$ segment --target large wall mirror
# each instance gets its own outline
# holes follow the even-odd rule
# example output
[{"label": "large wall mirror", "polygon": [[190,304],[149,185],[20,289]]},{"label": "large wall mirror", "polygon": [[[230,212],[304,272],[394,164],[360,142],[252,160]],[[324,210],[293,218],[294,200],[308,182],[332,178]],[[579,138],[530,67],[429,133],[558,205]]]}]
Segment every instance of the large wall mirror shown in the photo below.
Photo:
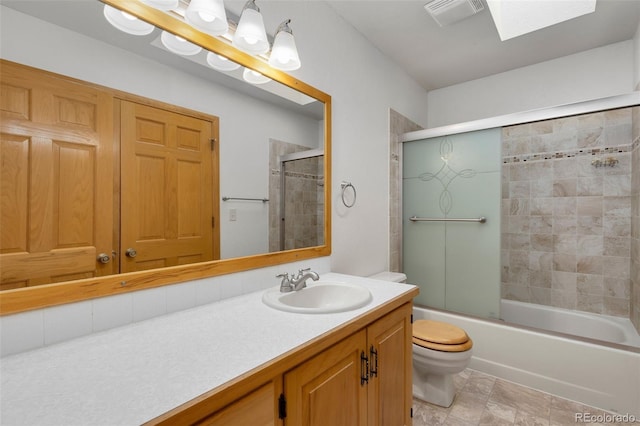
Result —
[{"label": "large wall mirror", "polygon": [[[197,31],[177,17],[134,0],[20,1],[8,0],[2,2],[2,104],[0,122],[2,133],[2,237],[0,249],[1,290],[0,313],[6,314],[322,256],[330,255],[330,209],[331,97],[215,37]],[[94,148],[108,160],[102,170],[78,161],[92,149],[73,150],[74,142],[90,138],[78,127],[66,132],[51,125],[45,114],[45,125],[35,128],[20,123],[23,118],[51,108],[65,121],[91,122],[91,113],[104,120],[95,125],[108,137],[108,148]],[[200,144],[211,149],[204,168],[192,157],[176,161],[177,166],[153,166],[160,163],[135,157],[146,149],[126,144],[127,134],[151,147],[154,137],[165,135],[160,128],[183,135],[180,143],[192,151]],[[203,253],[175,255],[185,241],[171,242],[161,250],[153,241],[163,239],[167,220],[159,211],[164,209],[181,218],[179,233],[194,236],[197,222],[212,228]],[[103,11],[106,3],[155,26],[149,35],[138,36],[121,33],[106,21]],[[170,32],[202,48],[198,55],[180,56],[168,51],[160,41],[162,31]],[[45,138],[50,141],[47,160],[56,165],[38,184],[32,170],[42,170],[36,153]],[[83,251],[85,260],[63,259],[67,264],[86,263],[85,272],[74,275],[52,261],[57,255]],[[206,62],[209,52],[236,63],[240,67],[227,73],[215,70]],[[146,229],[151,243],[130,238],[131,221]],[[258,71],[266,83],[250,84],[241,77],[244,69]],[[67,179],[45,203],[36,194]],[[150,185],[160,180],[173,169],[178,184]],[[174,260],[143,260],[162,250],[170,252]],[[106,235],[110,248],[91,243],[98,234]],[[168,196],[181,200],[177,207],[161,204]],[[85,95],[74,89],[85,84],[94,92]],[[48,245],[47,251],[33,255],[34,247]],[[31,78],[34,89],[23,87]],[[237,9],[244,2],[230,2]],[[47,228],[48,237],[38,236]],[[95,98],[103,107],[92,105]],[[158,157],[154,150],[147,158]]]}]

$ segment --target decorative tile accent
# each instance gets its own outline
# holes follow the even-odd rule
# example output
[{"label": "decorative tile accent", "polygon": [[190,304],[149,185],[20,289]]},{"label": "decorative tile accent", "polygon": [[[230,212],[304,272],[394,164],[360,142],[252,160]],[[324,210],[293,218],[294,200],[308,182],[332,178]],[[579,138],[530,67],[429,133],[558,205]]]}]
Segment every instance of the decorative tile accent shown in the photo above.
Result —
[{"label": "decorative tile accent", "polygon": [[570,158],[585,156],[594,156],[632,152],[640,143],[640,138],[637,138],[632,144],[616,146],[614,147],[601,147],[585,149],[564,151],[560,152],[547,152],[531,154],[525,154],[503,157],[502,164],[519,163]]}]

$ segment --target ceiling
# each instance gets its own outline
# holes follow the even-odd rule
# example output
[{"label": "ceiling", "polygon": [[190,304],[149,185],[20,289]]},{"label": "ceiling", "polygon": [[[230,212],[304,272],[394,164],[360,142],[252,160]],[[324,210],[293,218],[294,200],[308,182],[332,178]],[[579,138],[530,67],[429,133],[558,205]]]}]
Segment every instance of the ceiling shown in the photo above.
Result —
[{"label": "ceiling", "polygon": [[431,0],[391,0],[381,1],[359,0],[325,0],[339,14],[384,54],[390,58],[428,91],[546,61],[633,38],[640,20],[640,0],[597,0],[595,12],[518,37],[504,41],[500,39],[485,1],[483,11],[466,19],[442,28],[422,7]]}]

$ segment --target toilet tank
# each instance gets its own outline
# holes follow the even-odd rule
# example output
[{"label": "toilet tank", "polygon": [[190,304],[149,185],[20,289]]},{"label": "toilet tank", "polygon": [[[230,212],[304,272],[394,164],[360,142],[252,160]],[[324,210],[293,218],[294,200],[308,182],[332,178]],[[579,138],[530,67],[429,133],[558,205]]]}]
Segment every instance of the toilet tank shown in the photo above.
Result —
[{"label": "toilet tank", "polygon": [[402,283],[406,283],[407,278],[404,273],[396,272],[385,271],[369,276],[369,278],[374,279],[395,282]]}]

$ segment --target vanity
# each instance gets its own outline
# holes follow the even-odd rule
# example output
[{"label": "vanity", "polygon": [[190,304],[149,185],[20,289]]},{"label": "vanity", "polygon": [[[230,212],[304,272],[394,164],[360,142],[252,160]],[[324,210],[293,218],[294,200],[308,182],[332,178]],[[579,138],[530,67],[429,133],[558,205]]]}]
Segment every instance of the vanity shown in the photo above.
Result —
[{"label": "vanity", "polygon": [[321,279],[361,286],[369,290],[372,299],[367,305],[350,311],[325,314],[306,314],[286,312],[267,306],[262,300],[264,290],[87,336],[44,348],[2,358],[0,374],[1,379],[2,422],[8,424],[211,424],[215,425],[394,424],[411,424],[411,320],[412,300],[419,291],[413,286],[332,273],[322,275]]}]

